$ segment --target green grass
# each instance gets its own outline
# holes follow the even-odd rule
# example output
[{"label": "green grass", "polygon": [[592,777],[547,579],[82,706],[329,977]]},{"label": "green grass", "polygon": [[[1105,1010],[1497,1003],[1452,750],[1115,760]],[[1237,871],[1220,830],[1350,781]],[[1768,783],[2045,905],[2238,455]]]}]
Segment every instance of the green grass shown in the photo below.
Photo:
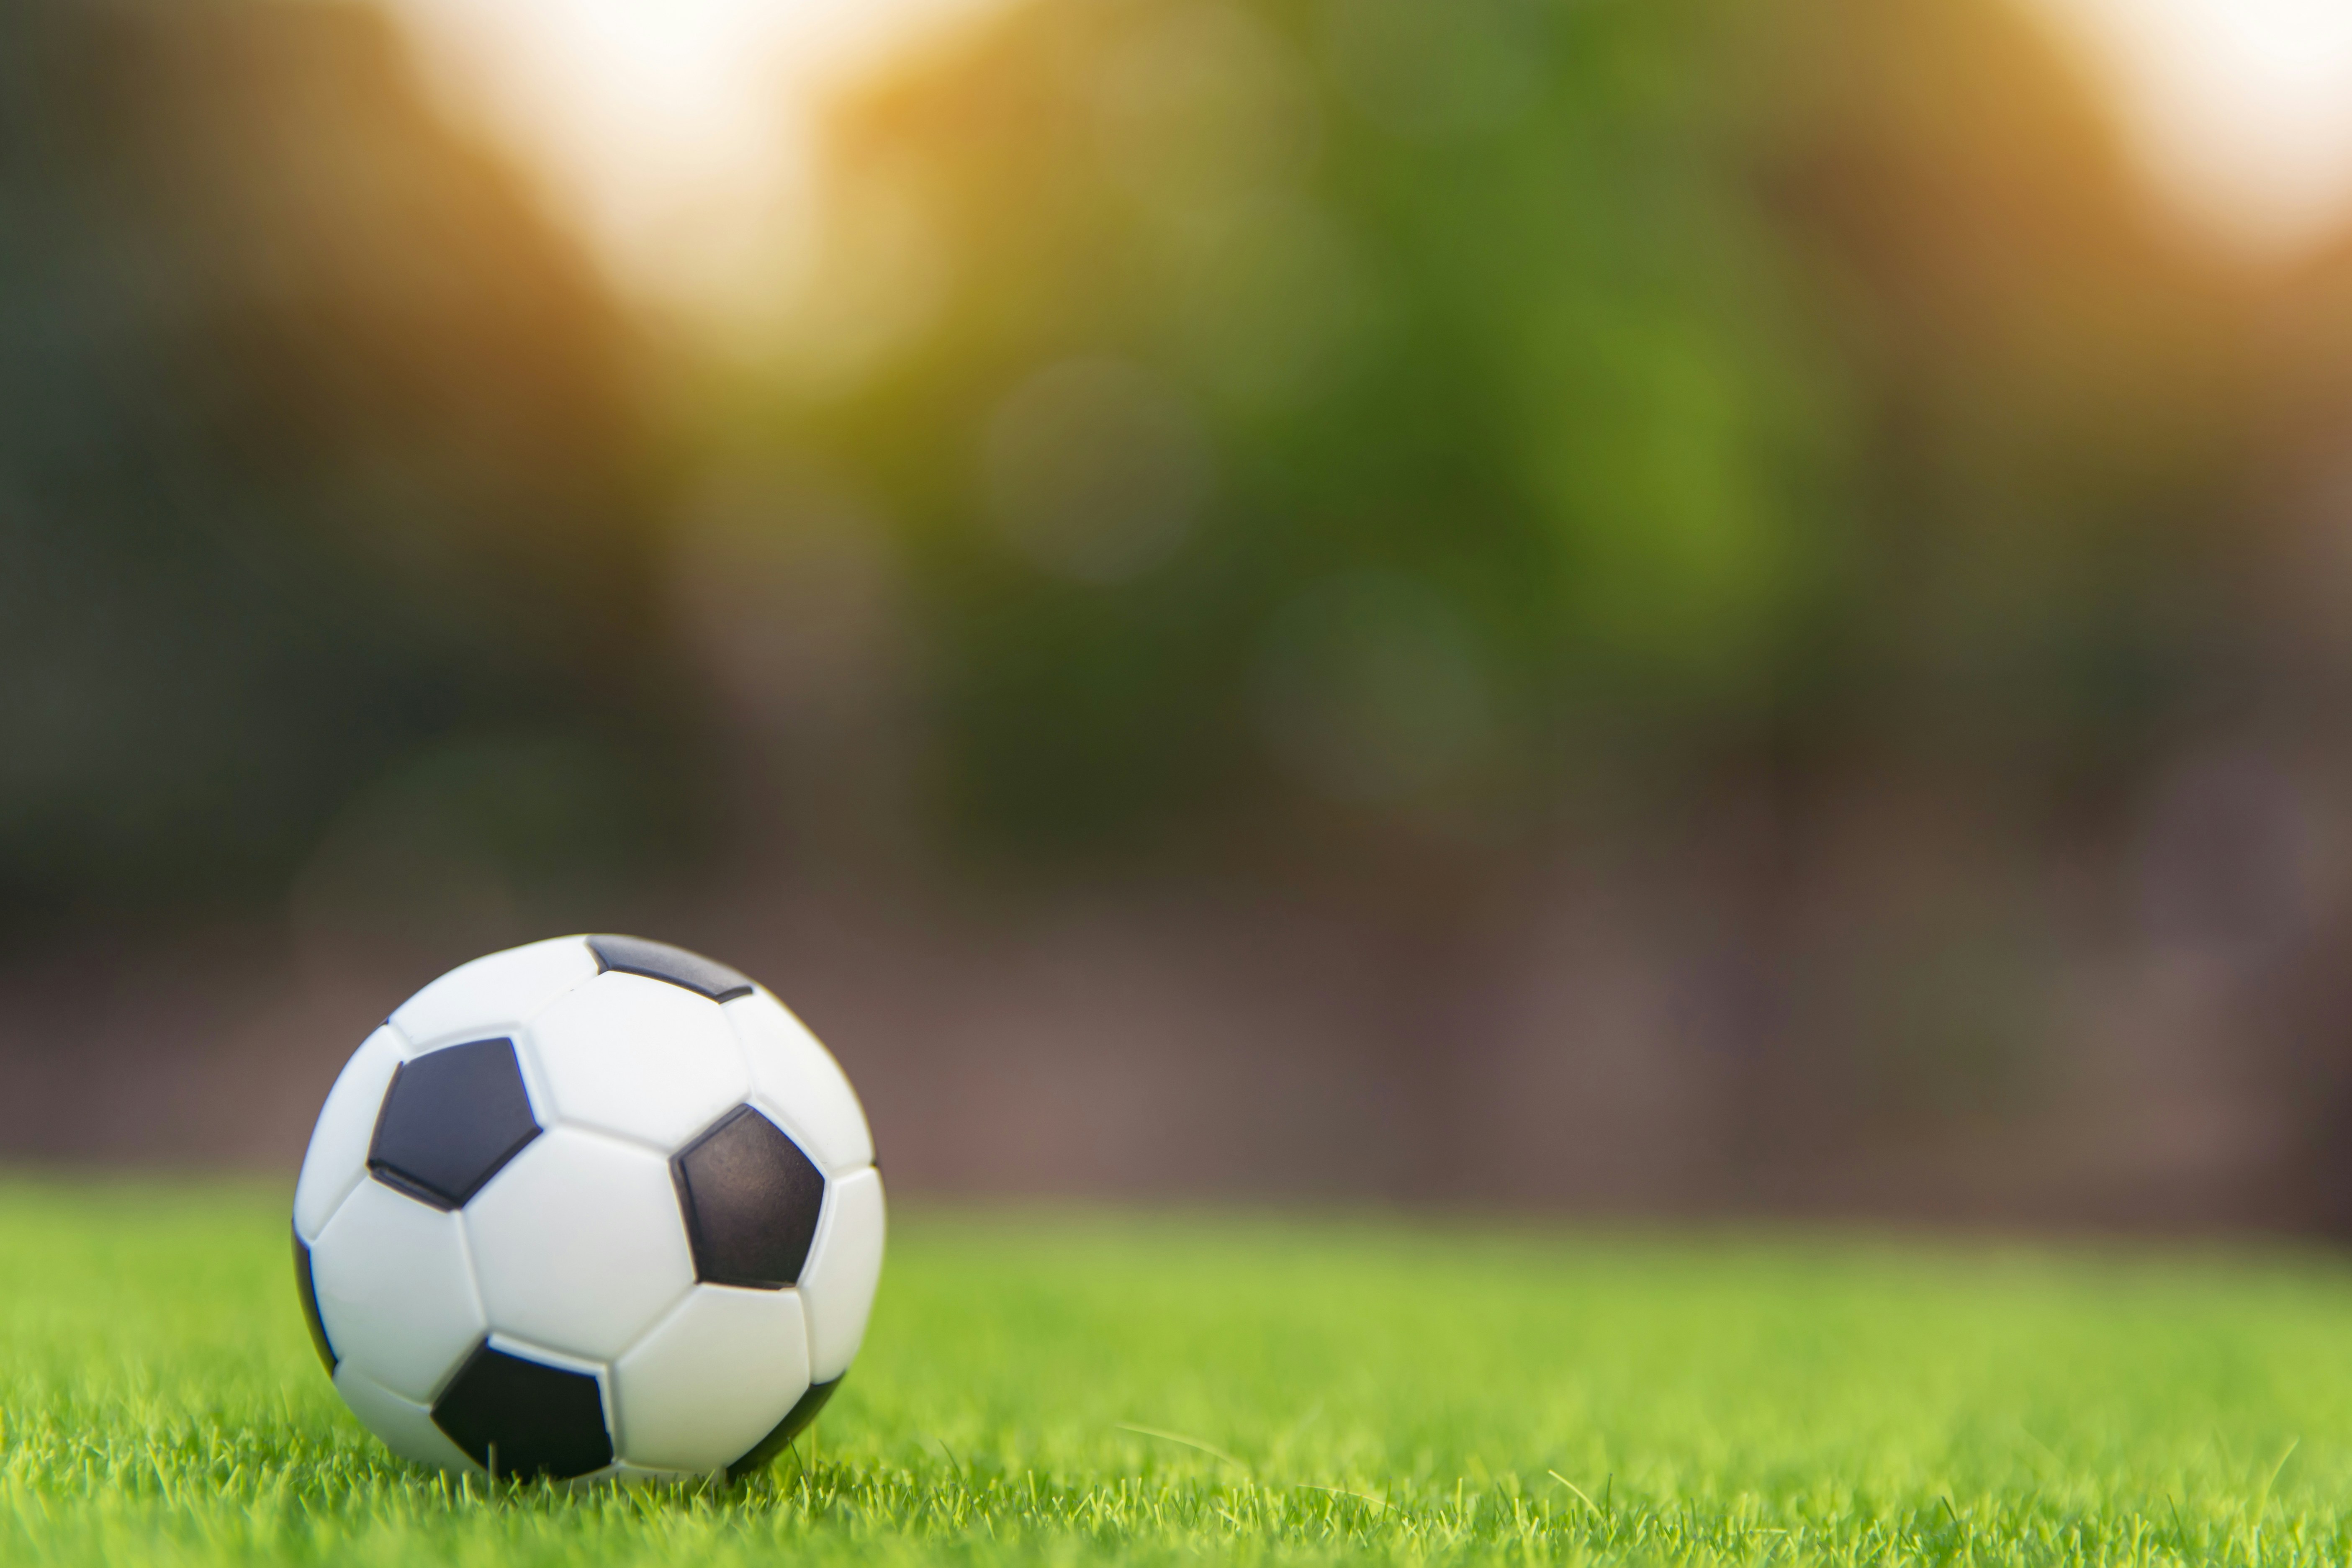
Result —
[{"label": "green grass", "polygon": [[9,1562],[453,1563],[1338,1559],[1756,1563],[2345,1563],[2352,1552],[2352,1269],[2317,1257],[2060,1253],[1801,1240],[1648,1238],[1424,1226],[1094,1216],[902,1216],[865,1356],[800,1453],[746,1485],[590,1494],[458,1485],[392,1461],[341,1409],[308,1349],[287,1279],[281,1203],[252,1189],[72,1188],[0,1186],[0,1555]]}]

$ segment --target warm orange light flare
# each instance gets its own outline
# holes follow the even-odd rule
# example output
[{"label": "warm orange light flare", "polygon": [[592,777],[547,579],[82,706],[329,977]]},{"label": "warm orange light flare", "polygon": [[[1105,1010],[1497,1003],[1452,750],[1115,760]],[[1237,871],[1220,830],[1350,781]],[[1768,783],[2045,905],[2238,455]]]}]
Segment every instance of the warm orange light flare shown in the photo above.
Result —
[{"label": "warm orange light flare", "polygon": [[2352,0],[2042,0],[2056,16],[2079,31],[2114,81],[2132,135],[2158,184],[2189,215],[2226,241],[2260,251],[2292,252],[2327,237],[2352,220]]},{"label": "warm orange light flare", "polygon": [[656,301],[723,318],[774,308],[807,252],[812,118],[824,95],[950,16],[982,0],[381,0],[415,39],[436,84],[457,112],[480,123],[539,174],[556,206],[580,225],[624,286]]}]

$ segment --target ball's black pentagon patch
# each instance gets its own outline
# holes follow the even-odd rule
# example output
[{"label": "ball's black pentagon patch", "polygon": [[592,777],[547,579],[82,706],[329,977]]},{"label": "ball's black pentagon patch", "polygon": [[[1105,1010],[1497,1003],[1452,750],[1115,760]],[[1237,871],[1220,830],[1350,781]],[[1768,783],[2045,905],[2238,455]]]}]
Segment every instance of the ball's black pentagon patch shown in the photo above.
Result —
[{"label": "ball's black pentagon patch", "polygon": [[501,1037],[447,1047],[403,1063],[387,1088],[371,1143],[368,1167],[380,1182],[443,1210],[460,1207],[539,1134],[511,1039]]},{"label": "ball's black pentagon patch", "polygon": [[830,1382],[812,1385],[776,1426],[740,1458],[726,1468],[726,1478],[730,1482],[739,1480],[772,1462],[803,1431],[811,1425],[843,1380],[838,1376]]},{"label": "ball's black pentagon patch", "polygon": [[664,981],[696,992],[718,1003],[752,993],[755,987],[749,978],[734,969],[682,948],[644,939],[621,935],[597,935],[587,939],[602,970],[622,973]]},{"label": "ball's black pentagon patch", "polygon": [[739,1105],[671,1160],[698,1279],[708,1283],[778,1289],[796,1283],[814,1237],[824,1195],[824,1175],[790,1138],[757,1110]]},{"label": "ball's black pentagon patch", "polygon": [[323,1364],[331,1377],[339,1362],[324,1326],[319,1309],[310,1249],[297,1231],[292,1234],[293,1259],[298,1292],[310,1339]]},{"label": "ball's black pentagon patch", "polygon": [[613,1451],[597,1379],[590,1374],[556,1367],[497,1350],[485,1342],[477,1348],[431,1410],[432,1420],[453,1442],[496,1477],[572,1479],[599,1470],[612,1462]]}]

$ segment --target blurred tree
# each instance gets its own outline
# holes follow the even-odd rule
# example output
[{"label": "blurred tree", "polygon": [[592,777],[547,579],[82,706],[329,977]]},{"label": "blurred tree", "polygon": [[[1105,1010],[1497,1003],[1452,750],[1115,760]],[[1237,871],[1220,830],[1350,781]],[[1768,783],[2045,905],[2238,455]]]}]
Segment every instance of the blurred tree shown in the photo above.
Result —
[{"label": "blurred tree", "polygon": [[2179,590],[2209,563],[2193,541],[2239,472],[2233,296],[2151,219],[2081,85],[2037,29],[1998,0],[1908,5],[1561,3],[1546,0],[1035,0],[855,105],[843,118],[828,247],[783,433],[819,449],[895,518],[911,545],[958,809],[1017,843],[1130,843],[1237,805],[1314,801],[1313,821],[1475,823],[1491,839],[1543,820],[1578,773],[1613,757],[1650,782],[1881,734],[1934,750],[1955,726],[2021,782],[2074,767],[2079,734],[2145,730],[2179,653]]},{"label": "blurred tree", "polygon": [[[20,921],[79,906],[113,913],[275,893],[353,790],[438,743],[533,734],[572,748],[564,778],[624,799],[634,787],[630,746],[662,726],[642,527],[646,492],[621,321],[509,175],[429,117],[380,16],[349,5],[28,0],[0,9],[0,915]],[[565,821],[567,802],[500,801],[489,814]],[[624,837],[648,818],[619,806],[598,821]],[[598,853],[593,835],[561,846],[557,858]]]},{"label": "blurred tree", "polygon": [[1026,7],[951,63],[875,97],[846,127],[835,261],[844,275],[887,275],[872,248],[920,247],[940,276],[854,392],[816,416],[825,441],[906,520],[942,644],[940,695],[969,809],[1024,837],[1097,838],[1286,779],[1318,799],[1369,808],[1525,810],[1569,736],[1555,716],[1614,696],[1654,716],[1756,701],[1826,592],[1849,511],[1841,491],[1842,387],[1779,244],[1727,155],[1710,81],[1692,69],[1689,7],[1568,6],[1498,1],[1236,5],[1168,0],[1097,6],[1047,1]]}]

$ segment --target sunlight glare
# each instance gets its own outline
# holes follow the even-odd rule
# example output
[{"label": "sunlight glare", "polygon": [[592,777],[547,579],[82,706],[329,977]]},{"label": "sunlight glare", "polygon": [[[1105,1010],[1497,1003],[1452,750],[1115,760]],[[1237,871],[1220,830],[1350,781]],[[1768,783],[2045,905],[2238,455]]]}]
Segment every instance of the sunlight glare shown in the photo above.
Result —
[{"label": "sunlight glare", "polygon": [[621,286],[642,300],[733,328],[776,309],[809,260],[815,121],[824,99],[979,0],[382,0],[415,42],[433,82],[457,114],[482,126],[540,179],[554,208],[579,226]]},{"label": "sunlight glare", "polygon": [[2329,237],[2352,216],[2352,0],[2043,0],[2044,6],[2084,38],[2096,63],[2110,75],[2136,146],[2159,187],[2192,218],[2226,243],[2258,253],[2292,254]]}]

